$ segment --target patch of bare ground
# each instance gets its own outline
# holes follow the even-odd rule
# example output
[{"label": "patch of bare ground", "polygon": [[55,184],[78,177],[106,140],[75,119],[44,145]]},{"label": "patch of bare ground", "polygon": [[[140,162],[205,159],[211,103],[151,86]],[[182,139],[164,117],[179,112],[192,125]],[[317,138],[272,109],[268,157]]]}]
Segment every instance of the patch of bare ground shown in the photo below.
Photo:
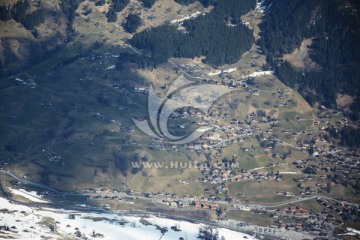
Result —
[{"label": "patch of bare ground", "polygon": [[123,45],[126,39],[130,39],[133,35],[126,32],[121,26],[126,20],[126,18],[130,13],[139,15],[142,19],[142,23],[134,34],[143,31],[143,30],[169,23],[173,20],[182,18],[198,11],[201,12],[210,11],[204,8],[200,3],[196,2],[187,6],[183,6],[173,1],[165,0],[159,0],[149,9],[143,7],[140,1],[131,1],[123,10],[118,13],[116,22],[107,22],[106,12],[107,13],[110,5],[108,2],[101,6],[95,6],[95,2],[88,0],[83,0],[76,11],[77,15],[74,22],[74,28],[78,35],[77,40],[86,43],[91,43],[97,41],[106,43],[110,45]]},{"label": "patch of bare ground", "polygon": [[249,29],[253,30],[253,35],[256,41],[257,40],[259,39],[260,30],[259,26],[262,21],[263,13],[255,9],[250,11],[246,14],[240,17],[243,23],[244,24],[249,27]]},{"label": "patch of bare ground", "polygon": [[336,100],[337,107],[338,106],[344,108],[348,108],[353,102],[354,101],[354,97],[351,96],[346,94],[338,94]]},{"label": "patch of bare ground", "polygon": [[295,111],[303,114],[312,111],[312,108],[308,103],[297,91],[293,90],[292,89],[293,98],[296,103]]},{"label": "patch of bare ground", "polygon": [[310,59],[309,55],[310,51],[309,47],[310,47],[312,43],[312,39],[304,39],[299,47],[294,50],[291,54],[286,54],[283,56],[283,60],[287,61],[293,66],[300,69],[320,69],[320,66],[316,63]]},{"label": "patch of bare ground", "polygon": [[[0,31],[0,42],[1,40],[0,49],[0,62],[4,65],[7,60],[5,56],[6,56],[6,51],[8,52],[12,52],[15,56],[18,59],[22,59],[22,55],[20,54],[21,50],[20,52],[21,45],[18,40],[18,37],[21,36],[25,39],[33,40],[34,39],[31,33],[27,30],[20,24],[13,20],[8,20],[10,21],[0,21],[0,29],[2,29],[2,31]],[[6,47],[8,49],[3,49]]]},{"label": "patch of bare ground", "polygon": [[86,1],[84,1],[80,3],[78,8],[76,12],[81,16],[84,17],[86,17],[87,14],[85,14],[88,10],[97,11],[101,13],[107,13],[109,9],[110,5],[110,3],[109,2],[105,2],[104,4],[100,6],[96,6],[94,1],[84,0]]},{"label": "patch of bare ground", "polygon": [[185,16],[190,15],[198,11],[205,12],[204,7],[200,3],[196,2],[187,6],[180,5],[174,1],[162,0],[158,0],[150,9],[144,8],[141,6],[140,2],[136,1],[132,2],[122,11],[118,14],[118,18],[117,23],[122,24],[120,23],[124,22],[129,13],[133,13],[141,15],[142,20],[142,25],[138,28],[137,32],[140,32],[146,29],[153,27],[159,26],[163,24],[171,22],[173,20],[180,19]]}]

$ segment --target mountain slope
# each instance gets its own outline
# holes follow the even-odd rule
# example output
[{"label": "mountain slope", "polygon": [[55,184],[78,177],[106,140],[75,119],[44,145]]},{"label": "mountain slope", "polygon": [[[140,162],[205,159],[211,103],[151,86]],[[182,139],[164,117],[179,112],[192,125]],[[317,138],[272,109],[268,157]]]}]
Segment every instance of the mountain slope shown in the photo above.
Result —
[{"label": "mountain slope", "polygon": [[64,7],[65,1],[55,1],[51,2],[45,1],[37,1],[37,2],[25,0],[25,1],[5,1],[0,4],[0,20],[1,29],[5,29],[0,34],[1,43],[0,46],[0,64],[1,68],[0,75],[6,75],[13,74],[19,71],[37,63],[48,57],[48,55],[61,47],[69,40],[71,32],[71,20],[68,16],[69,10],[65,11]]},{"label": "mountain slope", "polygon": [[[359,5],[358,1],[339,1],[335,0],[327,1],[284,1],[265,1],[264,5],[267,9],[267,13],[261,26],[262,33],[260,43],[264,50],[270,63],[274,67],[277,74],[284,83],[299,90],[309,103],[313,104],[319,101],[327,106],[347,106],[352,110],[354,119],[358,117],[360,102],[359,97],[360,77],[360,48],[358,44],[360,40],[360,28]],[[284,54],[294,53],[296,49],[300,49],[305,40],[312,43],[308,45],[307,63],[302,68],[288,58],[284,61]],[[339,101],[344,95],[349,97],[346,103]]]}]

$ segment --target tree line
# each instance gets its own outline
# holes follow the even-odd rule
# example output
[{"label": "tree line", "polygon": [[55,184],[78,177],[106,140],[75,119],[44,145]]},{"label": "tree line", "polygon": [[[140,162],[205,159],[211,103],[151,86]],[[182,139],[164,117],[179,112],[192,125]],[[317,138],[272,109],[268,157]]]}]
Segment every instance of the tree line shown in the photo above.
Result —
[{"label": "tree line", "polygon": [[[197,18],[184,21],[183,25],[187,31],[179,31],[176,26],[168,24],[146,30],[134,35],[129,41],[130,44],[144,52],[143,56],[126,53],[122,54],[119,59],[119,65],[122,66],[134,63],[141,67],[153,67],[163,62],[172,57],[180,57],[191,58],[205,56],[204,62],[216,67],[225,64],[231,64],[237,62],[244,52],[251,48],[254,39],[251,30],[245,26],[240,21],[240,16],[246,13],[255,7],[255,0],[246,0],[242,1],[234,0],[217,1],[213,10],[209,13],[197,17]],[[228,25],[228,19],[232,19],[237,24]]]},{"label": "tree line", "polygon": [[128,5],[129,1],[130,0],[111,0],[111,4],[108,11],[106,15],[107,17],[107,21],[110,22],[116,22],[117,20],[117,13],[121,11]]},{"label": "tree line", "polygon": [[125,31],[132,33],[136,32],[137,28],[141,25],[141,18],[136,14],[129,14],[126,18],[125,24],[124,22],[123,25],[122,25]]},{"label": "tree line", "polygon": [[29,1],[17,1],[12,7],[8,6],[0,6],[0,20],[2,21],[6,21],[12,19],[13,19],[17,22],[22,24],[25,28],[29,30],[33,30],[39,25],[44,22],[45,18],[44,17],[44,10],[42,9],[38,9],[29,13],[28,12],[29,8],[30,10],[30,5]]},{"label": "tree line", "polygon": [[140,0],[141,3],[142,1],[143,6],[146,8],[151,8],[154,4],[156,0]]},{"label": "tree line", "polygon": [[[281,81],[289,86],[297,89],[305,98],[311,104],[321,101],[324,105],[331,106],[336,106],[336,97],[338,93],[348,94],[357,97],[351,107],[354,114],[351,116],[357,119],[360,108],[360,94],[359,90],[360,84],[360,43],[360,18],[358,14],[352,14],[351,11],[355,9],[359,9],[360,5],[358,1],[352,0],[346,3],[341,1],[331,0],[321,0],[317,1],[307,0],[296,0],[290,1],[282,0],[272,1],[266,0],[265,5],[268,9],[261,25],[261,37],[258,43],[263,49],[270,64],[274,69]],[[310,47],[310,58],[320,66],[318,69],[310,69],[300,70],[295,68],[287,62],[282,62],[281,58],[286,53],[290,53],[300,46],[302,40],[312,38],[312,43]],[[345,6],[351,4],[351,8]]]},{"label": "tree line", "polygon": [[360,128],[350,127],[349,125],[338,130],[336,128],[332,127],[327,128],[327,131],[330,137],[330,138],[339,140],[339,141],[342,146],[351,147],[351,148],[360,146]]}]

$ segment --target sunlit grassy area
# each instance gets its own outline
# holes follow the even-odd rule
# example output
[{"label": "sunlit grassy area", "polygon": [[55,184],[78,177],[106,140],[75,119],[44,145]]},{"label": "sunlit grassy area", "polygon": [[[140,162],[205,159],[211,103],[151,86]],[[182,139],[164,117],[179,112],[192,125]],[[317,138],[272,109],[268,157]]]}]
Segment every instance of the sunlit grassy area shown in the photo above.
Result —
[{"label": "sunlit grassy area", "polygon": [[231,210],[227,212],[227,214],[228,218],[232,219],[246,222],[255,224],[259,226],[268,226],[272,224],[273,222],[271,218],[270,217],[263,214],[256,214],[251,212],[238,210]]},{"label": "sunlit grassy area", "polygon": [[237,196],[239,192],[240,193],[245,193],[245,198],[243,199],[251,202],[266,203],[272,203],[284,201],[291,198],[276,194],[276,192],[282,192],[287,191],[293,193],[297,196],[298,192],[295,182],[293,181],[291,176],[284,175],[284,179],[280,182],[276,182],[273,180],[267,180],[259,182],[253,181],[255,180],[238,182],[229,184],[229,191],[233,196]]}]

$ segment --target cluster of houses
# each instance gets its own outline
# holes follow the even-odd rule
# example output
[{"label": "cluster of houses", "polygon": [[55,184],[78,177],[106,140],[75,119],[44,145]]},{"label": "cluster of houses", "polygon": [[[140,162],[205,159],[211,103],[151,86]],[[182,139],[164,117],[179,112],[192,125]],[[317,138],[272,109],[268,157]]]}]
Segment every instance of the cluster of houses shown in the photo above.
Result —
[{"label": "cluster of houses", "polygon": [[346,221],[357,221],[360,215],[359,205],[344,201],[343,202],[340,198],[338,201],[327,200],[329,199],[318,198],[316,202],[322,206],[323,206],[323,211],[322,209],[321,213],[324,217],[324,219],[328,222],[330,222],[335,225],[341,225]]},{"label": "cluster of houses", "polygon": [[223,192],[227,187],[227,182],[237,182],[250,180],[254,180],[258,182],[265,180],[272,179],[276,181],[280,181],[283,179],[283,175],[278,172],[277,173],[271,172],[260,172],[256,170],[235,169],[231,162],[224,168],[224,164],[215,164],[211,166],[207,166],[201,165],[198,170],[202,173],[203,177],[198,180],[203,182],[207,182],[213,184],[220,184],[223,188]]},{"label": "cluster of houses", "polygon": [[298,182],[302,182],[306,180],[311,180],[316,175],[321,180],[323,180],[316,184],[318,188],[327,188],[321,182],[327,180],[331,180],[335,184],[341,184],[345,186],[350,185],[360,193],[359,189],[360,189],[359,177],[360,171],[360,163],[359,152],[354,149],[348,149],[340,152],[336,152],[332,151],[332,147],[330,145],[329,149],[329,153],[332,153],[330,158],[326,157],[326,155],[318,155],[317,157],[313,158],[292,161],[292,165],[297,169],[301,170],[306,174],[310,175],[306,177],[301,177],[297,179]]},{"label": "cluster of houses", "polygon": [[[260,128],[256,125],[251,125],[251,122],[276,123],[278,119],[268,116],[262,117],[258,122],[257,118],[257,114],[253,113],[248,114],[245,121],[238,119],[230,119],[229,124],[222,124],[220,118],[224,118],[228,116],[226,113],[221,115],[211,116],[208,114],[204,114],[193,109],[179,113],[172,114],[172,119],[175,119],[191,117],[197,117],[198,121],[193,121],[192,124],[198,124],[204,126],[209,126],[209,131],[197,140],[188,144],[180,145],[174,145],[163,143],[159,140],[151,143],[150,146],[152,149],[172,151],[180,151],[203,153],[213,152],[220,156],[222,149],[234,143],[250,142],[251,138]],[[255,151],[254,147],[250,148],[246,147],[242,151]]]},{"label": "cluster of houses", "polygon": [[[355,194],[359,194],[360,184],[359,178],[360,170],[359,152],[355,149],[344,149],[340,150],[330,144],[328,139],[324,138],[327,128],[334,127],[337,131],[351,123],[345,117],[338,120],[332,120],[333,116],[341,115],[341,111],[332,110],[320,105],[316,116],[320,121],[314,121],[313,129],[295,132],[291,129],[280,129],[281,134],[292,136],[296,139],[296,143],[287,145],[304,154],[304,158],[300,160],[293,160],[289,165],[298,171],[305,174],[295,176],[295,180],[298,184],[299,195],[312,195],[329,193],[331,186],[330,182],[346,186],[350,185],[354,187]],[[209,131],[198,140],[189,144],[181,145],[173,145],[164,143],[159,139],[150,144],[150,148],[160,150],[203,153],[214,153],[220,157],[223,148],[237,142],[248,142],[255,136],[262,148],[271,150],[272,157],[277,158],[275,146],[284,142],[274,137],[274,133],[277,131],[276,127],[281,127],[282,122],[275,117],[277,110],[266,111],[258,110],[247,115],[245,119],[236,119],[226,120],[228,113],[220,114],[209,113],[205,114],[189,107],[171,115],[172,121],[187,118],[196,119],[191,123],[209,127]],[[281,181],[283,177],[281,173],[251,170],[234,170],[231,165],[218,164],[200,165],[199,169],[202,174],[200,181],[213,184],[215,193],[209,195],[210,204],[205,201],[173,200],[163,200],[171,207],[193,206],[212,209],[216,206],[211,206],[211,201],[218,198],[218,194],[227,194],[229,182],[252,180],[257,181],[272,179],[276,181]],[[273,216],[283,222],[278,222],[280,226],[295,230],[310,229],[308,218],[312,220],[317,217],[315,213],[310,212],[300,207],[292,207],[288,209],[279,209]],[[249,76],[243,79],[236,80],[228,77],[224,71],[218,73],[222,80],[203,79],[203,83],[220,84],[226,85],[230,88],[242,87],[256,97],[262,93],[256,85],[256,76]],[[293,100],[289,98],[291,91],[277,88],[272,94],[274,98],[268,101],[275,109],[288,106]],[[133,88],[132,93],[148,93],[146,88]],[[338,220],[337,213],[324,217],[326,221]],[[313,186],[303,187],[300,183],[316,179]],[[255,150],[257,146],[241,147],[243,151],[250,152]],[[295,193],[287,192],[280,192],[276,194],[293,197]],[[281,218],[296,219],[294,222],[280,220]],[[296,116],[296,120],[300,122],[304,120],[301,116]],[[324,227],[320,224],[314,225],[312,229]],[[180,128],[185,128],[185,125],[179,125]]]},{"label": "cluster of houses", "polygon": [[285,208],[281,208],[274,211],[270,214],[279,228],[285,228],[289,230],[304,231],[315,233],[321,236],[327,236],[328,230],[334,226],[340,226],[346,221],[353,221],[357,219],[360,213],[358,208],[359,207],[353,204],[341,201],[337,201],[329,200],[321,198],[317,198],[317,202],[324,208],[319,212],[313,212],[308,210],[303,207],[297,206],[292,206]]},{"label": "cluster of houses", "polygon": [[220,201],[221,199],[210,193],[209,189],[205,189],[204,192],[204,196],[199,196],[201,197],[191,195],[177,196],[174,192],[173,194],[160,192],[154,193],[145,193],[144,196],[150,198],[154,196],[163,197],[167,197],[162,199],[162,202],[170,207],[182,208],[185,207],[194,207],[213,210],[217,210],[219,208],[218,204],[215,203],[215,201]]},{"label": "cluster of houses", "polygon": [[184,198],[179,200],[165,199],[164,198],[163,203],[168,205],[170,207],[175,207],[179,208],[188,207],[193,207],[205,209],[216,210],[219,208],[218,204],[210,202],[203,200],[197,200],[197,198],[195,198],[192,200],[185,200],[190,197],[184,197]]},{"label": "cluster of houses", "polygon": [[[288,217],[303,218],[307,218],[310,216],[310,212],[306,209],[302,207],[292,206],[287,208],[277,209],[273,214],[272,212],[271,216],[273,219],[277,219],[283,217]],[[285,223],[277,221],[280,223],[280,226],[284,226]],[[301,227],[301,224],[298,225]]]}]

